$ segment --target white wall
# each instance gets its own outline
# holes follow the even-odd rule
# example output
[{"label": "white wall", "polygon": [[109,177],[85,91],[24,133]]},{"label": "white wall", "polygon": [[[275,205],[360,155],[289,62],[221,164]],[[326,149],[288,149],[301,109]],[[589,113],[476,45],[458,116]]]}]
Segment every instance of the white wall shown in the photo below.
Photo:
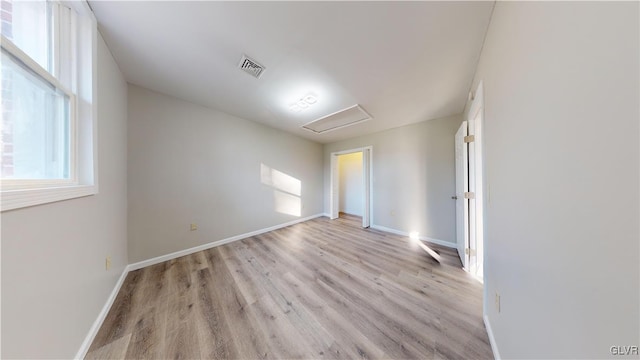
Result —
[{"label": "white wall", "polygon": [[432,120],[325,145],[324,150],[324,199],[325,213],[329,213],[330,161],[330,153],[372,145],[373,197],[372,224],[406,232],[418,231],[420,235],[455,244],[455,202],[450,198],[455,194],[454,143],[454,135],[462,120],[461,115],[447,118]]},{"label": "white wall", "polygon": [[[475,78],[473,89],[482,79],[485,93],[485,147],[488,190],[485,267],[488,316],[502,358],[610,358],[609,348],[615,345],[640,345],[639,260],[639,98],[639,3],[575,2],[565,3],[497,2]],[[494,305],[495,291],[501,294],[501,313],[497,312]]]},{"label": "white wall", "polygon": [[339,186],[340,198],[339,211],[354,215],[363,216],[363,181],[362,152],[355,152],[357,153],[346,154],[338,156],[339,176]]},{"label": "white wall", "polygon": [[[135,86],[129,86],[129,253],[131,262],[139,261],[295,220],[299,218],[322,213],[322,146],[318,144],[272,128]],[[188,231],[191,223],[198,224],[198,231]],[[301,186],[301,193],[295,186]]]},{"label": "white wall", "polygon": [[[99,194],[87,197],[1,213],[2,232],[2,358],[73,358],[104,304],[127,263],[127,253],[126,144],[127,88],[125,81],[102,39],[98,35],[98,126]],[[108,254],[113,259],[110,271],[105,271],[105,258]]]}]

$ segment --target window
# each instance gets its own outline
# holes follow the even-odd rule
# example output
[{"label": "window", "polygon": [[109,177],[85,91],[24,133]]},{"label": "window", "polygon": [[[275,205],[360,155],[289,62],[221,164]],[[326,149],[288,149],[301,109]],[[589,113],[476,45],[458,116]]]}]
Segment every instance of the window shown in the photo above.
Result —
[{"label": "window", "polygon": [[29,1],[0,0],[2,28],[1,80],[2,84],[1,100],[2,112],[0,147],[1,152],[2,211],[93,194],[97,193],[95,140],[95,75],[96,49],[95,44],[96,30],[95,19],[86,2],[63,3],[49,0]]},{"label": "window", "polygon": [[31,180],[69,180],[73,178],[70,165],[71,132],[73,131],[71,106],[74,96],[58,87],[32,71],[18,59],[2,49],[2,77],[4,84],[2,101],[3,115],[3,152],[2,175],[5,186],[16,180],[20,182]]}]

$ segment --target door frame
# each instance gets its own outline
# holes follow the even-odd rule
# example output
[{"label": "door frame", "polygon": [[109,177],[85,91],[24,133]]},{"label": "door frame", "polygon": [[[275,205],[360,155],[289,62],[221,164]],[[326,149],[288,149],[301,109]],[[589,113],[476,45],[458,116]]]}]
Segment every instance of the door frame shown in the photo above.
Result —
[{"label": "door frame", "polygon": [[474,141],[469,144],[469,191],[475,193],[474,199],[470,199],[469,203],[470,213],[473,217],[473,223],[470,223],[470,249],[476,254],[470,264],[470,273],[484,283],[484,266],[486,263],[485,250],[485,235],[486,203],[488,199],[485,195],[486,181],[487,177],[486,168],[484,160],[484,135],[483,131],[484,127],[484,97],[483,82],[480,81],[475,92],[465,119],[468,123],[468,129],[469,135],[474,135]]},{"label": "door frame", "polygon": [[[468,143],[465,143],[465,138],[468,134],[468,121],[463,121],[456,132],[454,141],[455,145],[455,190],[456,226],[456,245],[459,257],[462,263],[463,269],[469,272],[470,256],[468,250],[470,246],[469,200],[465,197],[465,193],[469,191],[469,160]],[[458,146],[462,147],[459,154]],[[461,156],[460,160],[457,155]]]},{"label": "door frame", "polygon": [[[464,269],[481,282],[484,283],[485,275],[484,267],[486,263],[485,240],[485,233],[486,206],[489,199],[486,168],[484,160],[483,130],[484,126],[484,97],[483,82],[480,81],[475,92],[470,94],[470,102],[460,129],[466,129],[471,142],[466,143],[468,166],[466,191],[474,195],[462,200],[467,204],[464,210],[465,225],[463,230],[466,246],[461,254],[461,242],[459,238],[458,219],[459,215],[457,203],[460,201],[457,186],[458,179],[457,162],[456,158],[456,206],[456,220],[457,244],[459,255],[462,261]],[[458,139],[458,133],[456,133],[456,150]],[[487,189],[487,195],[485,198],[485,189]]]},{"label": "door frame", "polygon": [[330,219],[335,219],[339,217],[339,196],[340,192],[339,183],[339,171],[338,156],[352,153],[363,152],[363,165],[362,169],[363,173],[363,227],[370,227],[373,223],[373,198],[372,194],[373,178],[373,146],[362,147],[334,152],[330,153],[330,190],[329,188]]}]

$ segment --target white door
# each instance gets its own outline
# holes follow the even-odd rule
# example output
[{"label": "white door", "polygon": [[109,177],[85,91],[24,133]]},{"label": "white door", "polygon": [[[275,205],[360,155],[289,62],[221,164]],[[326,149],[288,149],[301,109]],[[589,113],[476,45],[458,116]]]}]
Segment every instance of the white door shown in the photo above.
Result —
[{"label": "white door", "polygon": [[456,179],[456,192],[455,196],[456,202],[456,223],[457,249],[464,268],[468,270],[469,262],[469,254],[467,249],[469,249],[469,203],[464,194],[469,191],[468,174],[468,144],[463,141],[468,132],[467,128],[468,124],[465,120],[461,125],[455,136],[455,157]]},{"label": "white door", "polygon": [[363,225],[362,223],[363,228],[368,228],[370,225],[370,155],[370,149],[364,149],[362,153],[362,166],[363,192],[363,217],[362,215]]},{"label": "white door", "polygon": [[468,249],[468,264],[466,268],[471,274],[475,275],[477,272],[477,230],[478,217],[477,207],[478,203],[476,197],[478,195],[476,178],[477,168],[475,136],[475,117],[470,117],[468,120],[468,134],[474,136],[474,141],[467,143],[468,163],[468,191],[474,194],[474,196],[467,200],[468,206],[468,240],[467,245]]},{"label": "white door", "polygon": [[483,120],[483,87],[481,82],[477,89],[468,114],[468,134],[473,136],[473,141],[468,144],[469,178],[469,191],[475,195],[468,201],[469,207],[469,263],[468,269],[470,273],[481,279],[483,276],[484,241],[483,237],[484,233],[483,180],[482,128]]}]

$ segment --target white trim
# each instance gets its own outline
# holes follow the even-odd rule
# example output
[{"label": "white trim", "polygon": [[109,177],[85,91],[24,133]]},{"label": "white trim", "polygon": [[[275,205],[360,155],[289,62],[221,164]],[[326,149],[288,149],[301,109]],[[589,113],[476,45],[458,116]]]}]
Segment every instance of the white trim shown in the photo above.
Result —
[{"label": "white trim", "polygon": [[[456,243],[451,242],[433,238],[424,236],[419,236],[419,239],[428,242],[438,245],[450,248],[456,248]],[[378,225],[371,225],[370,228],[402,236],[409,236],[408,232],[403,231],[382,226]]]},{"label": "white trim", "polygon": [[485,326],[488,336],[492,350],[493,351],[494,359],[499,360],[501,359],[495,338],[491,327],[489,319],[487,315],[483,315],[485,316],[483,317]]},{"label": "white trim", "polygon": [[122,286],[127,275],[131,270],[128,264],[124,269],[102,309],[98,315],[83,342],[74,359],[84,359],[93,341],[104,321],[116,298],[119,291]]},{"label": "white trim", "polygon": [[419,239],[428,242],[445,247],[451,248],[454,249],[456,248],[456,244],[448,241],[422,236],[420,236]]},{"label": "white trim", "polygon": [[[30,73],[38,81],[46,83],[57,91],[61,91],[68,99],[69,113],[69,170],[69,179],[3,179],[0,187],[1,191],[7,191],[17,189],[36,189],[48,187],[57,187],[74,185],[78,185],[77,176],[76,152],[77,144],[77,101],[75,93],[71,91],[67,84],[63,84],[60,80],[45,69],[10,40],[1,34],[1,45],[3,50],[6,51],[8,57],[13,57],[17,61],[23,63],[15,65]],[[54,67],[59,67],[59,58],[55,49],[56,53],[53,57]],[[54,22],[59,20],[56,15],[53,18]],[[57,8],[55,5],[52,9],[57,12]],[[56,40],[59,34],[55,34]],[[52,69],[52,72],[57,72]]]},{"label": "white trim", "polygon": [[[72,176],[77,185],[65,186],[54,183],[47,183],[47,188],[25,189],[1,189],[1,196],[0,211],[9,210],[97,194],[99,190],[98,186],[97,121],[97,23],[87,1],[65,1],[79,16],[72,16],[72,31],[75,35],[75,55],[73,60],[76,68],[73,72],[76,80],[71,86],[73,95],[71,103],[74,123],[72,127],[72,143],[71,156]],[[60,81],[47,72],[41,73],[44,69],[34,62],[21,51],[19,59],[48,81],[66,93],[71,92]],[[0,36],[1,46],[14,56],[20,49],[4,36]]]},{"label": "white trim", "polygon": [[139,269],[191,254],[236,241],[268,232],[324,216],[324,214],[316,214],[311,216],[294,220],[292,221],[266,228],[230,237],[194,247],[186,249],[134,263],[129,265],[130,271]]},{"label": "white trim", "polygon": [[[481,246],[477,259],[482,258],[481,266],[482,272],[480,281],[485,285],[487,281],[487,276],[484,270],[487,263],[487,257],[486,244],[488,204],[490,201],[490,193],[488,190],[489,178],[485,154],[484,136],[485,116],[484,91],[483,80],[479,80],[474,97],[469,105],[469,109],[467,115],[471,114],[476,115],[480,112],[480,120],[478,124],[474,122],[474,133],[477,139],[475,149],[477,157],[473,161],[478,161],[481,165],[475,167],[477,177],[476,178],[476,205],[480,211],[476,210],[476,214],[479,214],[479,221],[475,224],[480,227],[478,233]],[[483,314],[486,314],[490,305],[488,290],[487,286],[483,286]],[[477,268],[473,275],[477,277]]]},{"label": "white trim", "polygon": [[484,230],[485,197],[484,193],[485,187],[485,171],[483,151],[484,145],[483,130],[484,124],[484,96],[483,83],[481,80],[478,85],[473,99],[469,107],[466,119],[468,123],[468,135],[473,135],[475,140],[468,144],[469,180],[469,191],[475,194],[474,198],[469,200],[469,247],[477,256],[470,256],[469,267],[468,271],[476,277],[483,277],[484,255]]},{"label": "white trim", "polygon": [[320,215],[326,217],[328,218],[331,218],[331,215],[328,213],[324,213]]},{"label": "white trim", "polygon": [[334,154],[330,154],[330,180],[329,203],[330,207],[329,212],[330,216],[329,217],[331,220],[339,218],[339,188],[340,182],[338,177],[339,175],[339,165],[338,156]]},{"label": "white trim", "polygon": [[372,174],[370,170],[372,162],[371,160],[372,154],[372,147],[362,150],[362,169],[363,187],[364,189],[362,225],[363,228],[369,228],[372,222],[371,217],[372,210],[371,204],[372,178]]},{"label": "white trim", "polygon": [[372,147],[371,145],[369,146],[360,147],[352,149],[344,150],[333,152],[330,154],[335,155],[343,155],[361,152],[365,150],[366,149],[372,149]]},{"label": "white trim", "polygon": [[60,90],[70,97],[75,93],[70,91],[68,87],[63,84],[55,77],[27,54],[10,40],[3,35],[0,35],[0,41],[1,47],[5,49],[7,52],[18,60],[24,63],[27,68],[32,71],[55,88]]},{"label": "white trim", "polygon": [[15,209],[38,205],[81,197],[93,195],[97,193],[96,189],[94,185],[78,185],[53,188],[33,189],[11,190],[1,192],[1,198],[0,209],[2,212]]}]

